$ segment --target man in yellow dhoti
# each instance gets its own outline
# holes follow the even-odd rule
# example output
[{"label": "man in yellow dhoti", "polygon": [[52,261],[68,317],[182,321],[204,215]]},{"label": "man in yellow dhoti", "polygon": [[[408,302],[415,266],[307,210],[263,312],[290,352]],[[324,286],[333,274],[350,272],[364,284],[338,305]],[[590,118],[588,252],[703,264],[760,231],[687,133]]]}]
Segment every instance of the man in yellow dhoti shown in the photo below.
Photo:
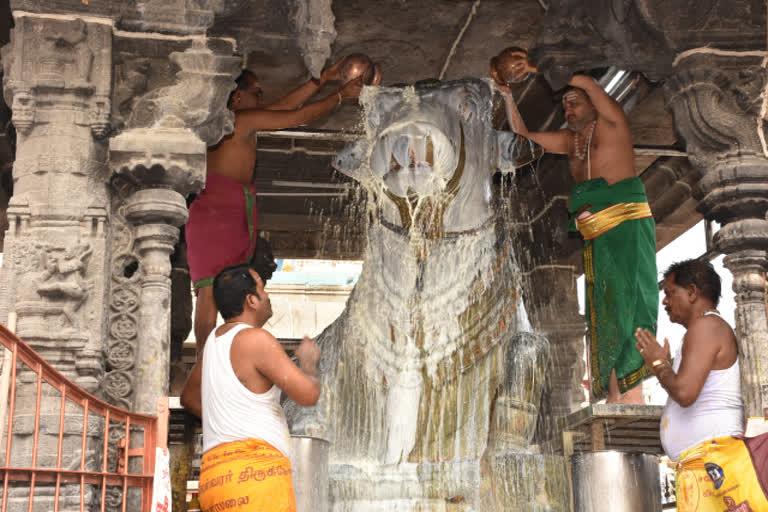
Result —
[{"label": "man in yellow dhoti", "polygon": [[202,366],[198,364],[189,378],[182,395],[182,404],[191,412],[201,414],[203,422],[203,455],[200,479],[200,501],[203,512],[234,511],[262,512],[295,512],[296,508],[291,478],[290,449],[290,433],[279,401],[281,391],[298,404],[307,406],[316,404],[320,390],[316,367],[321,352],[315,341],[305,337],[295,354],[300,363],[300,369],[289,359],[278,340],[262,327],[272,315],[271,303],[258,274],[245,264],[223,269],[213,281],[213,297],[225,323],[211,333],[205,345]]},{"label": "man in yellow dhoti", "polygon": [[748,439],[740,437],[744,429],[744,416],[740,379],[738,346],[734,332],[715,309],[720,298],[720,279],[710,263],[696,260],[687,260],[673,265],[665,272],[663,304],[671,320],[688,328],[680,350],[671,363],[668,341],[662,348],[647,329],[636,329],[636,347],[669,396],[661,421],[661,441],[667,454],[676,464],[676,495],[678,512],[768,511],[768,500],[763,490],[768,488],[768,465],[764,463],[768,454],[768,434]]}]

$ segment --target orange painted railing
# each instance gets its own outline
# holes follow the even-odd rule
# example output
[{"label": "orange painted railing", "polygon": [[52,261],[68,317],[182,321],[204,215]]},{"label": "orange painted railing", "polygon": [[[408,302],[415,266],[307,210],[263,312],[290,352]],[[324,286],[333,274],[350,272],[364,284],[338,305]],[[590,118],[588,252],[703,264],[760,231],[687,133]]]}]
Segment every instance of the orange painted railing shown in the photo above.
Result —
[{"label": "orange painted railing", "polygon": [[[0,396],[0,411],[7,405],[7,418],[0,417],[6,437],[4,454],[0,458],[0,478],[2,486],[1,512],[5,512],[8,505],[9,482],[14,481],[14,491],[25,493],[29,488],[28,511],[32,511],[35,498],[35,488],[38,483],[45,482],[45,487],[54,487],[53,510],[58,512],[62,483],[79,485],[81,511],[92,510],[93,504],[86,502],[86,485],[100,493],[100,511],[105,511],[107,504],[107,489],[111,486],[121,493],[121,511],[126,512],[129,488],[139,488],[141,492],[141,511],[151,511],[156,447],[166,448],[168,428],[168,397],[162,397],[158,403],[158,416],[133,413],[107,403],[90,394],[65,377],[7,328],[0,323],[0,343],[10,351],[10,357],[6,357],[3,372],[10,372],[7,396]],[[11,467],[11,459],[14,436],[14,418],[17,396],[17,374],[29,370],[34,373],[36,385],[33,442],[30,467]],[[58,440],[55,467],[40,467],[37,454],[41,423],[41,398],[44,382],[46,386],[46,402],[56,401],[59,393],[60,397],[58,416]],[[82,432],[80,443],[79,468],[62,467],[65,438],[65,410],[73,404],[83,409],[76,414],[78,422],[82,417]],[[97,437],[102,450],[101,471],[88,470],[86,456],[90,436],[92,449]],[[95,415],[99,423],[103,422],[103,431],[95,435],[93,427],[89,433],[88,425]],[[117,436],[113,433],[112,440],[117,442],[110,457],[110,429],[121,432]],[[53,437],[51,425],[45,425],[46,435]],[[132,447],[132,437],[135,442],[142,440],[142,447]],[[130,473],[132,468],[141,468],[140,472]],[[31,379],[25,376],[24,381],[31,385]],[[97,494],[88,492],[92,498]]]}]

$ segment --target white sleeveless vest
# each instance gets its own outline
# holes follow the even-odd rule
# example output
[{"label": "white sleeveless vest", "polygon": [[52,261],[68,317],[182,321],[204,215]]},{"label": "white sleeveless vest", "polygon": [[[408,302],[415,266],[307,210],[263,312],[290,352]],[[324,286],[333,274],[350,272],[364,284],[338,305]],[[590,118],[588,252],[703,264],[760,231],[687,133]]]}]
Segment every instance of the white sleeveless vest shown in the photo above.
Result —
[{"label": "white sleeveless vest", "polygon": [[[742,435],[744,431],[744,412],[740,382],[739,357],[730,368],[722,370],[711,370],[696,401],[688,407],[682,407],[669,396],[661,420],[660,435],[663,448],[672,461],[677,461],[681,452],[705,440],[728,435]],[[682,346],[675,355],[673,367],[677,374],[681,363]]]},{"label": "white sleeveless vest", "polygon": [[219,444],[253,438],[266,441],[290,459],[290,436],[285,416],[280,403],[281,389],[274,385],[265,393],[257,394],[247,389],[239,380],[235,374],[231,364],[230,353],[234,337],[249,325],[241,324],[235,326],[222,336],[216,337],[215,330],[209,335],[204,349],[202,375],[202,403],[203,451],[205,452]]}]

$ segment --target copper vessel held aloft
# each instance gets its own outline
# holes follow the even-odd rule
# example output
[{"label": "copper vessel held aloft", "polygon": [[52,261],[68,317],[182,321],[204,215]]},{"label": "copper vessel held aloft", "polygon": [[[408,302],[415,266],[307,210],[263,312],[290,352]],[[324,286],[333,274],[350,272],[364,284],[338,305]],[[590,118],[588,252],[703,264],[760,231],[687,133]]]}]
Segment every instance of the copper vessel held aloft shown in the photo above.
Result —
[{"label": "copper vessel held aloft", "polygon": [[354,53],[347,56],[341,66],[339,71],[342,83],[345,84],[352,80],[362,77],[364,85],[378,84],[381,78],[381,73],[379,65],[374,63],[370,57],[361,53]]}]

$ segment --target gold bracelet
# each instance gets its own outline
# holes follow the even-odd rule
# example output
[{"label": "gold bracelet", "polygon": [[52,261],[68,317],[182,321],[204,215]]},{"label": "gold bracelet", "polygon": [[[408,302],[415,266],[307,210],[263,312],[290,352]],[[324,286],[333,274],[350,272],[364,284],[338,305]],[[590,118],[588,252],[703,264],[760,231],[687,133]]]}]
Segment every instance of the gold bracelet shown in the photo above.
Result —
[{"label": "gold bracelet", "polygon": [[658,372],[654,371],[653,372],[660,384],[662,384],[662,377],[666,370],[672,371],[673,374],[675,372],[674,371],[672,367],[668,365],[660,365],[661,368]]},{"label": "gold bracelet", "polygon": [[657,359],[658,360],[654,360],[651,365],[652,370],[654,370],[659,366],[666,364],[670,364],[669,361],[665,360]]}]

